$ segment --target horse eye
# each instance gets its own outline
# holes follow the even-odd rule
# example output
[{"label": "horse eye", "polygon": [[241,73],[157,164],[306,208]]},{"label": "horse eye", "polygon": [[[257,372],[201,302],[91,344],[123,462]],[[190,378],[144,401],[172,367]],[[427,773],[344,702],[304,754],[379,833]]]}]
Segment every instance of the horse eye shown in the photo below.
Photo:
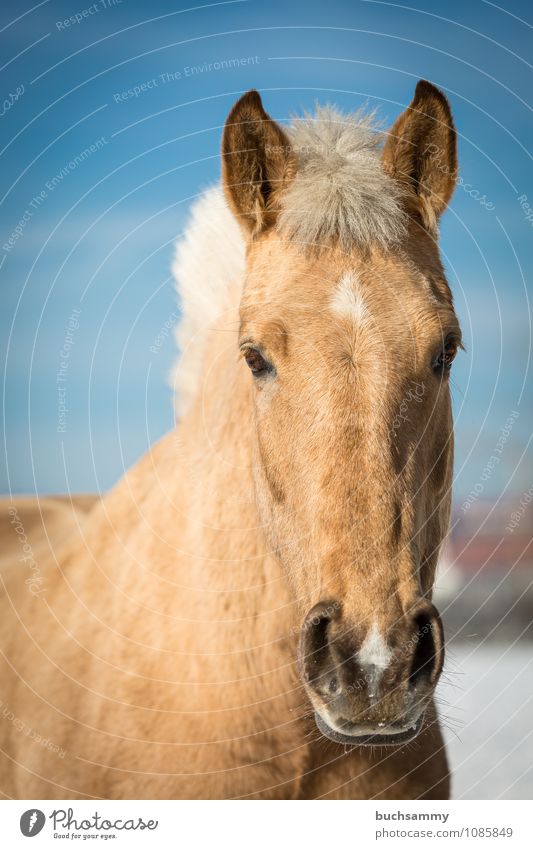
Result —
[{"label": "horse eye", "polygon": [[446,375],[450,372],[453,361],[457,352],[457,343],[453,340],[446,340],[444,347],[434,362],[433,367],[435,372]]},{"label": "horse eye", "polygon": [[273,369],[270,363],[269,364],[257,349],[249,348],[244,351],[244,358],[254,377],[259,377],[270,373]]}]

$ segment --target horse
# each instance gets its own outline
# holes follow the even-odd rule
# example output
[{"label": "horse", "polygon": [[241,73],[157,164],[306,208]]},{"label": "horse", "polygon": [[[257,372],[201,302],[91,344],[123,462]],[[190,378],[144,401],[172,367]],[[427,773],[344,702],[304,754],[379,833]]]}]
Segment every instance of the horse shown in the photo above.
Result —
[{"label": "horse", "polygon": [[443,625],[432,598],[439,552],[449,526],[454,437],[448,376],[462,337],[439,253],[438,222],[451,197],[457,176],[456,134],[448,100],[433,84],[420,80],[410,104],[387,133],[368,109],[348,115],[326,105],[283,126],[268,115],[256,90],[247,91],[233,106],[222,133],[222,182],[197,199],[174,262],[183,311],[177,334],[181,352],[174,374],[178,423],[103,498],[4,502],[4,537],[12,541],[11,558],[2,571],[1,659],[2,718],[0,789],[9,798],[136,799],[445,799],[450,795],[450,773],[434,696],[444,659]]}]

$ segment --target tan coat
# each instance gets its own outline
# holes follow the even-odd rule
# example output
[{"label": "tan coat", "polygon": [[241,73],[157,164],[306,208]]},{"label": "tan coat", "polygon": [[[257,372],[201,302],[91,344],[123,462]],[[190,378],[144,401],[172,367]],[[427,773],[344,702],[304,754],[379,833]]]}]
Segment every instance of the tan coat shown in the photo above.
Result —
[{"label": "tan coat", "polygon": [[[2,540],[6,542],[0,638],[1,724],[0,791],[13,798],[447,798],[449,791],[447,763],[430,693],[424,691],[425,726],[412,744],[387,748],[343,747],[320,735],[312,714],[323,707],[319,695],[299,676],[299,632],[308,609],[326,598],[338,599],[343,611],[344,634],[359,645],[375,619],[384,635],[404,627],[413,605],[431,596],[439,547],[448,525],[452,460],[451,408],[446,378],[433,373],[441,351],[459,344],[459,330],[433,236],[435,221],[450,196],[455,172],[434,174],[424,158],[418,192],[404,194],[410,216],[401,247],[364,246],[348,251],[333,242],[304,250],[276,228],[278,201],[298,164],[254,95],[240,100],[229,118],[223,148],[227,197],[249,235],[244,297],[206,337],[197,396],[179,426],[156,445],[103,500],[4,502]],[[447,148],[450,120],[441,95],[425,83],[412,104],[415,128],[405,118],[385,149],[384,168],[401,185],[406,178],[405,147],[414,131]],[[232,127],[246,127],[252,119],[283,142],[261,162],[240,153],[250,141],[232,137]],[[276,372],[252,378],[237,348],[250,362],[259,348]],[[393,693],[382,700],[391,720],[400,703]],[[392,649],[399,670],[403,650]],[[407,396],[409,410],[396,421]],[[271,175],[272,187],[257,185]]]}]

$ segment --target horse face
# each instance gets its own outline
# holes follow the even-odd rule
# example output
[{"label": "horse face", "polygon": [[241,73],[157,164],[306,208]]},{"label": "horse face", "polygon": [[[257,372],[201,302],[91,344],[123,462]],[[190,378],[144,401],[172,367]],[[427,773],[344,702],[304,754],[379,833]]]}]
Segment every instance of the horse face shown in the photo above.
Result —
[{"label": "horse face", "polygon": [[[413,103],[392,129],[380,163],[353,126],[344,135],[329,125],[324,132],[325,151],[309,160],[265,114],[255,92],[241,98],[228,119],[223,147],[226,194],[249,239],[245,287],[242,300],[239,345],[254,400],[256,497],[267,537],[284,568],[303,614],[298,664],[321,731],[333,740],[362,744],[402,743],[417,733],[443,665],[443,641],[441,621],[431,599],[439,548],[448,525],[452,468],[452,423],[448,376],[461,334],[435,244],[435,223],[450,197],[456,172],[453,127],[445,98],[428,84],[419,84]],[[356,180],[359,175],[364,197],[331,182]],[[371,210],[371,188],[388,196],[377,196]]]}]

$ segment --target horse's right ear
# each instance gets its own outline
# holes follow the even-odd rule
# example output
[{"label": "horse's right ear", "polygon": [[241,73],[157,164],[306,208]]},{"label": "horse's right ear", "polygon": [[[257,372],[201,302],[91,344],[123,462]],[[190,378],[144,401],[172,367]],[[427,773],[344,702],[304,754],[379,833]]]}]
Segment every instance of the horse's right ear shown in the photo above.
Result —
[{"label": "horse's right ear", "polygon": [[450,200],[457,178],[457,150],[456,133],[449,104],[443,93],[428,81],[420,80],[417,85],[412,103],[397,120],[390,131],[383,152],[383,163],[386,170],[407,189],[406,198],[416,202],[416,209],[424,225],[431,233],[436,234],[438,219]]},{"label": "horse's right ear", "polygon": [[283,190],[293,177],[296,169],[296,158],[292,152],[289,139],[279,125],[265,112],[259,93],[251,89],[239,99],[230,112],[225,125],[222,144],[222,169],[224,190],[228,201],[241,226],[252,235],[256,235],[275,222],[279,210],[280,198]]}]

